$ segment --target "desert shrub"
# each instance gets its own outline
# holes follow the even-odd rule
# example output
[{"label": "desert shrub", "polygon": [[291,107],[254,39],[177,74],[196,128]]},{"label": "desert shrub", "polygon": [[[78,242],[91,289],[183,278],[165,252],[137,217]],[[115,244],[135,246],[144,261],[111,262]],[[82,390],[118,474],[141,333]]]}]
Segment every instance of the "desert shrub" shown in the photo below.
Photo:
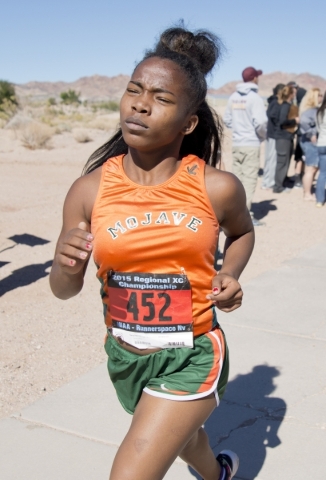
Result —
[{"label": "desert shrub", "polygon": [[110,111],[114,112],[119,111],[119,103],[115,101],[108,101],[104,102],[94,103],[92,107],[94,111],[97,111],[99,109],[107,110]]},{"label": "desert shrub", "polygon": [[0,80],[0,103],[1,105],[4,100],[7,100],[16,105],[18,105],[18,102],[16,98],[14,86],[9,82],[8,81]]},{"label": "desert shrub", "polygon": [[69,90],[60,94],[61,99],[63,104],[71,104],[76,103],[80,104],[81,103],[80,98],[80,93],[78,93],[73,90],[69,89]]},{"label": "desert shrub", "polygon": [[75,140],[79,143],[86,143],[92,141],[92,139],[86,130],[80,129],[74,131],[74,136]]},{"label": "desert shrub", "polygon": [[23,146],[27,148],[32,150],[44,148],[48,148],[48,143],[53,135],[53,130],[47,125],[35,122],[32,122],[21,129],[19,135],[21,141]]},{"label": "desert shrub", "polygon": [[119,121],[119,117],[113,117],[99,116],[90,122],[89,125],[91,128],[108,131],[109,130],[116,129],[118,125]]},{"label": "desert shrub", "polygon": [[61,134],[67,132],[71,132],[72,128],[72,126],[66,123],[62,123],[55,126],[55,133],[57,134]]},{"label": "desert shrub", "polygon": [[16,111],[18,106],[18,102],[15,93],[15,89],[13,85],[8,81],[0,80],[0,118],[5,121],[9,120],[13,116]]},{"label": "desert shrub", "polygon": [[50,97],[47,102],[48,106],[53,106],[57,104],[56,99],[54,97]]},{"label": "desert shrub", "polygon": [[32,117],[28,116],[23,113],[16,113],[6,124],[5,128],[8,129],[15,130],[19,130],[23,128],[33,121]]}]

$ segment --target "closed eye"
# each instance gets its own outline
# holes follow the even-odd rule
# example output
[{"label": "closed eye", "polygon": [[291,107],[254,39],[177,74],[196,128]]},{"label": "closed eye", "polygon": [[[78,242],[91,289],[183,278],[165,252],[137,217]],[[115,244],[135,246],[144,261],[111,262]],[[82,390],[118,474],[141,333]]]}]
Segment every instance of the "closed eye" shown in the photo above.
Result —
[{"label": "closed eye", "polygon": [[169,104],[170,103],[172,103],[169,99],[160,97],[156,98],[161,102]]},{"label": "closed eye", "polygon": [[140,93],[139,90],[134,89],[130,88],[128,88],[125,90],[129,93],[137,93],[135,94]]}]

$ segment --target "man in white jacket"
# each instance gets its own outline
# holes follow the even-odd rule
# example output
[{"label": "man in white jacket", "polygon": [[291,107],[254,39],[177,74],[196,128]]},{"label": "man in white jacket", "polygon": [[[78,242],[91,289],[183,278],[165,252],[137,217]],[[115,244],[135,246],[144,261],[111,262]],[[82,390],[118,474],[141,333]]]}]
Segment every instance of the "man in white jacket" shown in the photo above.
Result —
[{"label": "man in white jacket", "polygon": [[[250,210],[252,201],[257,183],[260,163],[260,144],[266,138],[267,120],[266,110],[262,99],[258,94],[258,77],[262,74],[262,70],[257,70],[251,66],[242,71],[243,83],[238,84],[234,93],[230,96],[223,119],[226,126],[232,129],[232,140],[233,172],[242,182],[246,192],[248,209]],[[253,217],[252,213],[253,225],[259,226],[264,224]]]}]

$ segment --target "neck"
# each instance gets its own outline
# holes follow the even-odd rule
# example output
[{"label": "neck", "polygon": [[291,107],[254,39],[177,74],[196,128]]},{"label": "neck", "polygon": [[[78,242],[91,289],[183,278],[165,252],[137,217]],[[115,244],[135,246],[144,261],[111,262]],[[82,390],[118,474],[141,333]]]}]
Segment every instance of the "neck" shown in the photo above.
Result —
[{"label": "neck", "polygon": [[130,147],[128,153],[124,158],[123,165],[126,175],[133,181],[141,185],[157,185],[163,183],[171,177],[177,170],[180,164],[179,153],[180,148],[174,149],[172,151],[170,146],[164,151],[160,150],[160,152],[140,152]]}]

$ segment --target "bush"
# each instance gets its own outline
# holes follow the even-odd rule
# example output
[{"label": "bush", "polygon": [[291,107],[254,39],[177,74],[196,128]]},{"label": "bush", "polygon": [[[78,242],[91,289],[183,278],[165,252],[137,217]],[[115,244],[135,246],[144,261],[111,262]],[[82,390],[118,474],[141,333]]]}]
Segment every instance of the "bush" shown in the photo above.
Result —
[{"label": "bush", "polygon": [[15,89],[13,85],[8,81],[0,80],[0,118],[6,121],[15,113],[17,109],[18,103],[15,93]]},{"label": "bush", "polygon": [[50,97],[48,100],[48,106],[53,106],[57,104],[56,99],[54,97]]},{"label": "bush", "polygon": [[93,110],[96,111],[98,110],[96,109],[102,109],[114,112],[117,111],[119,111],[119,103],[114,101],[109,101],[105,102],[95,103],[93,106]]},{"label": "bush", "polygon": [[81,130],[76,130],[74,133],[74,137],[77,142],[80,143],[86,143],[92,141],[92,139],[89,135],[87,131],[80,129]]},{"label": "bush", "polygon": [[89,127],[95,129],[97,129],[107,131],[112,130],[117,128],[119,122],[119,118],[117,117],[113,118],[109,118],[102,116],[96,118],[89,123]]},{"label": "bush", "polygon": [[16,105],[17,107],[18,103],[15,93],[15,89],[13,85],[9,82],[8,81],[0,80],[0,105],[2,104],[4,100],[6,100]]},{"label": "bush", "polygon": [[70,89],[66,92],[62,92],[60,95],[63,104],[72,104],[76,103],[80,104],[81,103],[80,98],[80,93],[77,93],[73,90]]},{"label": "bush", "polygon": [[65,123],[61,123],[55,126],[55,133],[58,134],[66,133],[67,132],[71,132],[72,129],[71,125]]},{"label": "bush", "polygon": [[34,122],[27,125],[21,129],[19,136],[21,140],[23,146],[27,148],[32,150],[44,148],[48,148],[48,142],[53,135],[53,130],[49,126],[39,123]]}]

